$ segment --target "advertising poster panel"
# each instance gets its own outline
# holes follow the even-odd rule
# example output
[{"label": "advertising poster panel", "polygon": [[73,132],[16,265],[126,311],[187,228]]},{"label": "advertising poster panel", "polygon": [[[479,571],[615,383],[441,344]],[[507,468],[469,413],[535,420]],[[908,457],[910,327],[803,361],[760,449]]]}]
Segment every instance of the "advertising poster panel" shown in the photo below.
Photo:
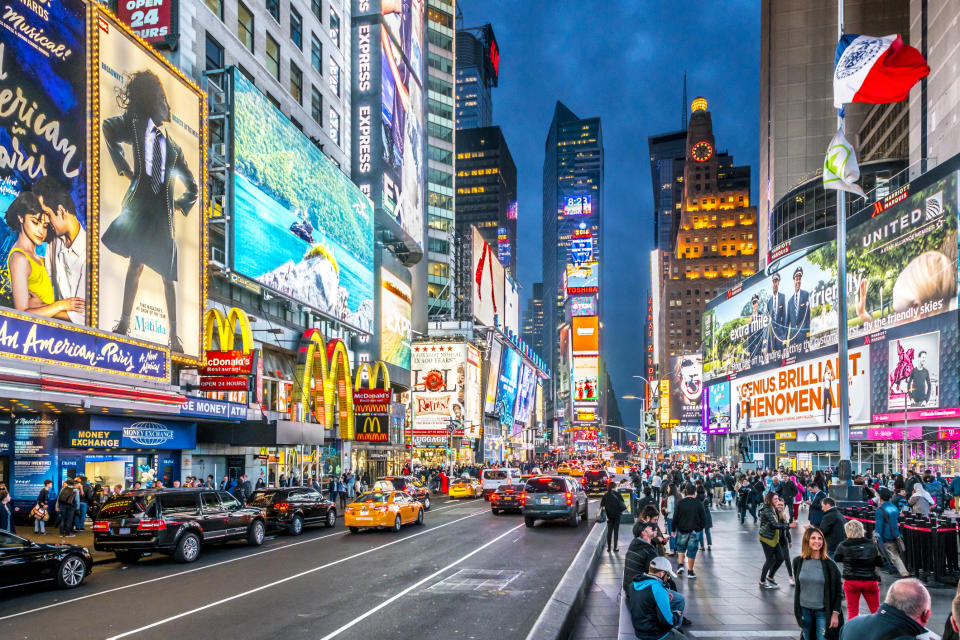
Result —
[{"label": "advertising poster panel", "polygon": [[522,363],[521,368],[517,396],[514,411],[515,422],[525,425],[529,425],[535,397],[534,396],[536,388],[537,377],[535,369],[526,363]]},{"label": "advertising poster panel", "polygon": [[179,8],[179,0],[117,0],[116,5],[116,14],[119,19],[131,27],[135,34],[154,46],[166,44],[169,36],[174,36],[178,30],[177,25],[172,19],[174,11]]},{"label": "advertising poster panel", "polygon": [[13,445],[14,449],[11,493],[18,503],[36,500],[45,480],[54,480],[56,491],[57,476],[58,420],[42,417],[19,417],[7,419],[12,423],[14,438]]},{"label": "advertising poster panel", "polygon": [[462,424],[457,430],[457,434],[463,435],[465,388],[466,348],[465,343],[419,343],[413,346],[412,363],[414,414],[414,434],[420,429],[446,429],[453,420]]},{"label": "advertising poster panel", "polygon": [[515,421],[514,411],[519,387],[519,380],[521,364],[521,355],[514,349],[506,346],[503,358],[503,365],[501,369],[498,390],[496,412],[502,425],[512,426]]},{"label": "advertising poster panel", "polygon": [[586,296],[573,296],[569,298],[570,302],[571,314],[573,317],[588,316],[598,316],[596,296],[588,295]]},{"label": "advertising poster panel", "polygon": [[99,188],[98,291],[111,293],[99,297],[99,328],[161,345],[169,345],[172,352],[198,361],[201,357],[202,316],[205,304],[206,102],[204,93],[160,56],[149,51],[110,18],[100,12],[99,21],[97,108],[100,121],[92,125],[99,133]]},{"label": "advertising poster panel", "polygon": [[573,391],[572,398],[575,403],[584,402],[597,402],[599,398],[599,355],[572,355],[572,379]]},{"label": "advertising poster panel", "polygon": [[410,337],[412,306],[412,289],[408,284],[385,268],[380,268],[380,357],[383,361],[405,369],[410,369],[411,353]]},{"label": "advertising poster panel", "polygon": [[381,28],[381,114],[383,149],[383,207],[409,235],[422,245],[423,239],[424,109],[423,93],[424,43],[424,0],[412,0],[408,2],[381,2],[383,21]]},{"label": "advertising poster panel", "polygon": [[702,422],[702,399],[703,391],[702,368],[702,358],[699,352],[677,356],[672,356],[670,360],[672,376],[670,382],[671,401],[670,406],[670,419],[671,423],[689,426],[694,425],[699,428]]},{"label": "advertising poster panel", "polygon": [[580,195],[562,196],[561,201],[561,209],[564,216],[587,216],[592,215],[593,211],[592,206],[592,196],[588,194]]},{"label": "advertising poster panel", "polygon": [[472,228],[471,250],[473,263],[472,270],[474,276],[472,286],[472,303],[473,315],[476,321],[488,327],[503,326],[505,315],[505,298],[504,285],[505,271],[496,258],[495,252],[491,250],[476,228]]},{"label": "advertising poster panel", "polygon": [[702,430],[705,435],[716,435],[728,433],[730,429],[731,406],[730,399],[730,381],[724,381],[704,389]]},{"label": "advertising poster panel", "polygon": [[466,359],[464,409],[464,415],[467,424],[465,430],[466,435],[471,438],[479,438],[481,434],[482,424],[481,373],[481,351],[472,345],[466,344]]},{"label": "advertising poster panel", "polygon": [[484,394],[484,405],[483,410],[485,414],[493,414],[496,409],[496,400],[503,349],[503,344],[495,340],[490,343],[487,364],[487,371],[486,384]]},{"label": "advertising poster panel", "polygon": [[[6,96],[0,116],[0,205],[6,224],[0,224],[0,306],[78,324],[85,324],[88,213],[86,172],[87,130],[86,28],[84,3],[79,0],[62,0],[48,3],[28,2],[9,3],[0,14],[0,91]],[[39,40],[30,37],[31,32],[42,35]]]},{"label": "advertising poster panel", "polygon": [[573,353],[595,353],[599,351],[599,320],[598,316],[587,317],[585,316],[574,316],[572,319],[572,349]]},{"label": "advertising poster panel", "polygon": [[566,295],[594,294],[598,292],[599,284],[599,262],[595,260],[590,260],[577,265],[569,264],[566,265]]},{"label": "advertising poster panel", "polygon": [[260,283],[365,332],[373,332],[374,290],[373,209],[367,197],[242,74],[234,71],[235,147],[235,194],[233,232],[233,269]]},{"label": "advertising poster panel", "polygon": [[594,246],[592,233],[588,230],[584,228],[573,232],[571,239],[571,259],[570,261],[575,267],[594,259]]},{"label": "advertising poster panel", "polygon": [[837,316],[835,302],[838,296],[836,266],[836,243],[832,242],[813,250],[768,275],[751,277],[732,295],[722,300],[711,302],[702,318],[703,352],[703,377],[707,382],[728,375],[761,370],[766,367],[779,366],[784,360],[812,355],[836,344]]},{"label": "advertising poster panel", "polygon": [[[837,379],[838,357],[834,355],[783,366],[765,373],[735,378],[730,381],[732,432],[755,430],[784,429],[813,426],[838,425],[840,413],[838,406],[839,384]],[[868,348],[860,347],[849,351],[848,358],[850,417],[851,424],[870,423],[870,373]]]}]

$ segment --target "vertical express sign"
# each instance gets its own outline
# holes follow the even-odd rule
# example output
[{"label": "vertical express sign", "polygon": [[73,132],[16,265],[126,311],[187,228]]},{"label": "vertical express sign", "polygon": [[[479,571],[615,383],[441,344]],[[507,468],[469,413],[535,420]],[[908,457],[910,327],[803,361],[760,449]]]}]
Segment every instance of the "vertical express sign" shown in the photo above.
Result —
[{"label": "vertical express sign", "polygon": [[352,26],[352,104],[354,125],[352,129],[352,175],[360,190],[375,203],[382,203],[382,180],[379,176],[382,155],[380,90],[381,62],[380,0],[354,0]]}]

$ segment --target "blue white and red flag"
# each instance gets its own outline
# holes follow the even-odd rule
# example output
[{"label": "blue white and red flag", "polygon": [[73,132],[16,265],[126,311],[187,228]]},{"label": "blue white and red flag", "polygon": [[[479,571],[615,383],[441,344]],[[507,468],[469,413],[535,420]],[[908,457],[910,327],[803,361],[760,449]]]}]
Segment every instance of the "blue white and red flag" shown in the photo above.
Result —
[{"label": "blue white and red flag", "polygon": [[856,102],[877,104],[904,101],[915,83],[929,74],[930,69],[921,53],[915,48],[905,44],[899,34],[880,37],[852,34],[844,34],[838,43],[835,56],[834,91],[834,106],[839,109],[846,103]]}]

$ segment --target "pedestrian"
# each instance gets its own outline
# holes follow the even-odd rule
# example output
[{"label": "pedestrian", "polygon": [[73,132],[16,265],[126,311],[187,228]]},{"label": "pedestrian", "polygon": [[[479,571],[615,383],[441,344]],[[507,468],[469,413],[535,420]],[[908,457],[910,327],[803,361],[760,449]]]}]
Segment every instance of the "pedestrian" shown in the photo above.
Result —
[{"label": "pedestrian", "polygon": [[627,508],[622,497],[611,482],[608,486],[607,491],[601,500],[600,507],[604,512],[606,516],[606,534],[607,552],[609,553],[611,549],[611,537],[613,540],[613,549],[615,553],[618,552],[618,535],[621,515]]},{"label": "pedestrian", "polygon": [[876,613],[879,607],[879,590],[880,576],[877,568],[883,566],[884,561],[874,540],[867,538],[863,524],[858,520],[851,519],[845,525],[846,539],[837,546],[833,559],[843,565],[843,587],[846,598],[848,619],[852,620],[859,615],[860,596],[863,595],[870,613]]},{"label": "pedestrian", "polygon": [[767,492],[764,496],[764,502],[759,511],[759,517],[760,525],[758,535],[765,558],[764,564],[761,571],[759,586],[763,588],[779,588],[773,577],[784,560],[779,543],[780,538],[789,527],[789,523],[783,521],[782,515],[778,515],[774,500],[776,496],[773,492]]},{"label": "pedestrian", "polygon": [[6,531],[13,534],[15,533],[15,527],[12,507],[10,506],[11,498],[8,489],[0,489],[0,531]]},{"label": "pedestrian", "polygon": [[819,528],[824,535],[827,544],[828,554],[832,559],[837,547],[846,537],[844,529],[845,523],[845,519],[840,512],[836,509],[835,502],[832,498],[827,497],[821,500],[821,507],[824,513]]},{"label": "pedestrian", "polygon": [[[788,580],[791,585],[795,585],[795,578],[791,558],[790,550],[792,547],[792,537],[789,526],[785,531],[782,532],[779,539],[780,551],[784,561],[784,565],[788,574]],[[791,512],[780,496],[775,496],[775,506],[784,521],[790,523]]]},{"label": "pedestrian", "polygon": [[661,502],[661,511],[664,517],[668,536],[670,536],[669,544],[670,550],[666,555],[673,556],[676,554],[676,532],[673,526],[673,517],[675,506],[678,501],[676,485],[672,483],[668,483],[664,490],[664,496]]},{"label": "pedestrian", "polygon": [[876,509],[874,533],[894,568],[903,579],[909,576],[901,556],[905,548],[903,538],[899,530],[898,521],[898,509],[890,502],[893,494],[885,487],[880,489],[879,496],[883,503]]},{"label": "pedestrian", "polygon": [[913,513],[921,515],[925,517],[929,517],[931,508],[934,503],[933,496],[925,489],[924,485],[917,483],[914,487],[913,495],[909,498],[908,503]]},{"label": "pedestrian", "polygon": [[638,522],[638,526],[634,527],[635,536],[628,548],[624,561],[623,587],[625,591],[629,589],[629,585],[639,576],[646,573],[651,561],[658,556],[657,549],[654,542],[659,529],[655,523],[647,522]]},{"label": "pedestrian", "polygon": [[66,537],[76,537],[73,533],[75,514],[75,492],[73,486],[73,481],[67,479],[58,495],[56,507],[60,523],[60,535]]},{"label": "pedestrian", "polygon": [[[650,483],[654,499],[659,501],[660,497],[661,487],[663,479],[659,474],[654,473],[651,479]],[[956,494],[960,496],[960,493]]]},{"label": "pedestrian", "polygon": [[636,637],[640,640],[670,640],[687,638],[676,629],[682,623],[685,602],[681,594],[667,588],[664,583],[670,578],[676,578],[668,559],[659,556],[652,561],[647,571],[631,583],[627,591],[627,607],[630,614]]},{"label": "pedestrian", "polygon": [[789,522],[792,524],[795,520],[793,507],[798,491],[797,485],[793,476],[788,476],[785,471],[781,477],[778,494],[781,498],[788,514]]},{"label": "pedestrian", "polygon": [[843,625],[841,606],[841,575],[838,566],[827,556],[825,539],[821,531],[815,527],[808,527],[803,534],[801,555],[793,560],[793,572],[797,578],[794,596],[794,613],[803,633],[803,640],[825,640],[826,629],[837,630]]},{"label": "pedestrian", "polygon": [[696,498],[696,488],[688,482],[684,491],[685,497],[676,504],[673,520],[673,526],[677,533],[676,545],[678,556],[678,574],[685,573],[684,560],[686,557],[686,574],[689,579],[695,579],[694,565],[699,545],[699,540],[706,525],[706,516],[704,502]]},{"label": "pedestrian", "polygon": [[960,640],[960,586],[952,602],[951,611],[947,618],[941,640]]},{"label": "pedestrian", "polygon": [[78,493],[78,503],[76,515],[76,530],[81,531],[85,530],[85,523],[88,511],[93,500],[93,488],[87,481],[86,476],[80,475],[75,479],[75,487]]},{"label": "pedestrian", "polygon": [[[712,539],[711,535],[712,523],[712,515],[710,507],[711,497],[708,492],[701,493],[698,487],[697,498],[702,500],[704,504],[704,509],[705,517],[704,528],[698,539],[700,551],[701,550],[712,550]],[[703,543],[706,542],[706,549]]]},{"label": "pedestrian", "polygon": [[840,635],[840,640],[874,640],[903,639],[921,637],[931,637],[925,626],[931,617],[931,598],[929,593],[921,582],[913,578],[899,579],[889,587],[886,596],[877,613],[860,616],[844,625]]},{"label": "pedestrian", "polygon": [[751,502],[753,490],[746,477],[740,474],[735,485],[736,497],[736,505],[738,509],[738,519],[741,525],[745,523],[746,514]]},{"label": "pedestrian", "polygon": [[810,495],[809,506],[809,512],[808,516],[810,525],[819,528],[822,522],[824,514],[822,503],[823,499],[827,497],[821,484],[815,480],[811,483],[809,491]]},{"label": "pedestrian", "polygon": [[38,495],[36,503],[30,513],[31,518],[33,518],[35,522],[34,532],[45,536],[45,523],[49,517],[48,508],[49,510],[49,492],[53,484],[52,480],[44,480],[44,485]]}]

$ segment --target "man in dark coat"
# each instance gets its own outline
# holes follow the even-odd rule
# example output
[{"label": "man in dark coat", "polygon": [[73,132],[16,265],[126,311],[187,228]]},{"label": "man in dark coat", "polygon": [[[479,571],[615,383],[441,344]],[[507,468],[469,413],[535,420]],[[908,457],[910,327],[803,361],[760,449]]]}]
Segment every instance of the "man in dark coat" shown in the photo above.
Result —
[{"label": "man in dark coat", "polygon": [[618,536],[621,513],[626,510],[626,506],[622,498],[612,483],[608,487],[608,489],[601,500],[600,508],[604,510],[607,520],[607,529],[606,533],[607,551],[611,551],[611,536],[613,539],[613,551],[618,552]]},{"label": "man in dark coat", "polygon": [[[120,215],[110,223],[101,238],[105,247],[115,254],[130,258],[124,286],[121,316],[114,331],[122,335],[129,332],[133,307],[144,266],[148,267],[162,277],[167,309],[171,350],[182,353],[184,349],[177,332],[177,312],[175,283],[179,279],[175,227],[175,214],[178,209],[186,217],[198,200],[199,192],[197,181],[189,168],[183,151],[170,137],[163,125],[171,120],[170,107],[160,80],[152,71],[143,70],[133,74],[124,87],[120,98],[124,114],[103,120],[102,127],[105,144],[118,174],[131,180],[122,202]],[[185,189],[179,198],[174,199],[174,188],[178,178]],[[128,162],[124,145],[130,146],[134,163],[132,167]]]},{"label": "man in dark coat", "polygon": [[814,482],[810,487],[811,498],[809,514],[809,520],[811,525],[819,528],[824,516],[824,512],[822,502],[827,496],[818,483]]},{"label": "man in dark coat", "polygon": [[895,581],[888,590],[884,602],[876,613],[858,616],[848,621],[841,630],[840,640],[886,640],[915,638],[927,633],[926,625],[931,616],[931,601],[930,594],[921,582],[913,578],[906,578]]},{"label": "man in dark coat", "polygon": [[782,349],[786,332],[786,306],[784,294],[778,291],[780,280],[779,274],[774,274],[772,278],[772,291],[771,296],[766,303],[766,310],[770,320],[768,331],[769,338],[768,345],[768,349],[773,350],[778,350]]},{"label": "man in dark coat", "polygon": [[847,538],[844,528],[846,522],[843,516],[835,507],[835,502],[832,498],[826,497],[821,500],[821,505],[823,512],[819,528],[823,533],[827,546],[829,558],[833,558],[837,545]]},{"label": "man in dark coat", "polygon": [[657,532],[657,525],[651,522],[642,524],[638,536],[631,541],[625,557],[623,581],[623,588],[627,591],[631,582],[638,576],[646,573],[652,560],[658,556],[657,548],[652,544]]}]

